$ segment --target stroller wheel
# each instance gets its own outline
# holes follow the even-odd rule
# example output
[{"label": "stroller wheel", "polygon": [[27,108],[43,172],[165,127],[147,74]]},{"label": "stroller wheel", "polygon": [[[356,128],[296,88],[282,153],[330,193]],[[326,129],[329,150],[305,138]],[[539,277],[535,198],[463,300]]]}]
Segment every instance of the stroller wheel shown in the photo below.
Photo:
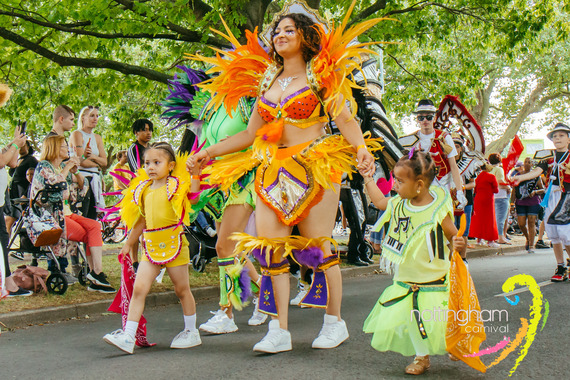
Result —
[{"label": "stroller wheel", "polygon": [[47,278],[46,285],[49,293],[57,294],[62,295],[67,291],[68,285],[66,278],[60,273],[53,273]]},{"label": "stroller wheel", "polygon": [[192,266],[195,271],[200,272],[204,272],[205,268],[207,264],[207,260],[199,255],[201,254],[197,254],[192,257]]},{"label": "stroller wheel", "polygon": [[86,286],[88,282],[86,276],[86,272],[84,268],[82,268],[79,272],[77,276],[78,280],[78,281],[82,286]]}]

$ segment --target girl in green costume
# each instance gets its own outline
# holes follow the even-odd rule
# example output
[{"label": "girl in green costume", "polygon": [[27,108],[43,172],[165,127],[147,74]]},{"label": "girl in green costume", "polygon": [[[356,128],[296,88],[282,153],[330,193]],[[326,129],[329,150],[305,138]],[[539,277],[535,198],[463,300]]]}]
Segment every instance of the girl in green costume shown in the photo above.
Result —
[{"label": "girl in green costume", "polygon": [[364,332],[373,334],[371,345],[378,351],[395,351],[407,356],[415,355],[414,361],[406,367],[405,373],[419,375],[430,367],[429,354],[446,354],[445,338],[447,315],[445,310],[449,298],[448,277],[450,266],[450,249],[447,242],[452,242],[454,248],[461,252],[465,247],[464,239],[456,236],[457,230],[453,222],[453,206],[450,194],[437,186],[429,187],[435,176],[435,165],[428,153],[412,151],[409,156],[402,157],[394,167],[395,187],[398,196],[386,199],[371,177],[365,178],[365,184],[375,206],[386,211],[374,227],[377,232],[386,222],[390,222],[383,244],[383,256],[396,265],[393,284],[384,290],[364,324]]}]

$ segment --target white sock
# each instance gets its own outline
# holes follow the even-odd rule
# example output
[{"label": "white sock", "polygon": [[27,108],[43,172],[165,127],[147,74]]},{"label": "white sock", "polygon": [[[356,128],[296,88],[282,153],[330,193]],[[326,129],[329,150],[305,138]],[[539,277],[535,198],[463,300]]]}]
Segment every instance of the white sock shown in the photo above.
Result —
[{"label": "white sock", "polygon": [[136,335],[136,333],[138,326],[139,322],[127,320],[124,331],[126,333],[134,339]]},{"label": "white sock", "polygon": [[192,331],[192,330],[196,330],[196,314],[194,314],[189,316],[185,315],[184,316],[184,320],[185,330]]},{"label": "white sock", "polygon": [[338,317],[337,316],[325,314],[324,317],[324,323],[327,324],[332,324],[336,323],[340,321]]}]

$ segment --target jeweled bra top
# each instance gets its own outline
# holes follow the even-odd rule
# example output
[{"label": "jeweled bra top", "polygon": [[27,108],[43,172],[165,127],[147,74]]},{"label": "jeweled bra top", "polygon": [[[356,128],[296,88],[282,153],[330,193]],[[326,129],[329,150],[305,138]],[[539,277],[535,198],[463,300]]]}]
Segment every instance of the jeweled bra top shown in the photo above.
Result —
[{"label": "jeweled bra top", "polygon": [[322,107],[321,101],[310,86],[306,86],[284,98],[279,104],[270,101],[265,98],[264,94],[273,84],[282,69],[280,68],[270,67],[267,72],[260,90],[260,96],[257,108],[260,116],[266,123],[270,123],[278,119],[283,118],[283,123],[293,125],[302,128],[306,128],[317,123],[326,122],[328,118]]}]

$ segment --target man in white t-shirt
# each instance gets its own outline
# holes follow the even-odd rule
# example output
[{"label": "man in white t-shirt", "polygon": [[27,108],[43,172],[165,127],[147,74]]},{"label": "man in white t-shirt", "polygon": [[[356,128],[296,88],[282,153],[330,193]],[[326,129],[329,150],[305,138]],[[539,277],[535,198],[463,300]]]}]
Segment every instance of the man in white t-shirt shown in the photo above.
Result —
[{"label": "man in white t-shirt", "polygon": [[434,184],[450,190],[454,187],[457,191],[458,209],[462,209],[467,203],[463,188],[463,184],[459,170],[456,162],[457,152],[452,137],[448,132],[434,128],[435,116],[437,110],[432,101],[428,99],[424,99],[419,101],[417,106],[413,113],[416,115],[416,120],[420,129],[412,134],[399,138],[400,143],[407,149],[415,148],[420,149],[425,153],[429,152],[439,170],[438,174],[434,180]]}]

